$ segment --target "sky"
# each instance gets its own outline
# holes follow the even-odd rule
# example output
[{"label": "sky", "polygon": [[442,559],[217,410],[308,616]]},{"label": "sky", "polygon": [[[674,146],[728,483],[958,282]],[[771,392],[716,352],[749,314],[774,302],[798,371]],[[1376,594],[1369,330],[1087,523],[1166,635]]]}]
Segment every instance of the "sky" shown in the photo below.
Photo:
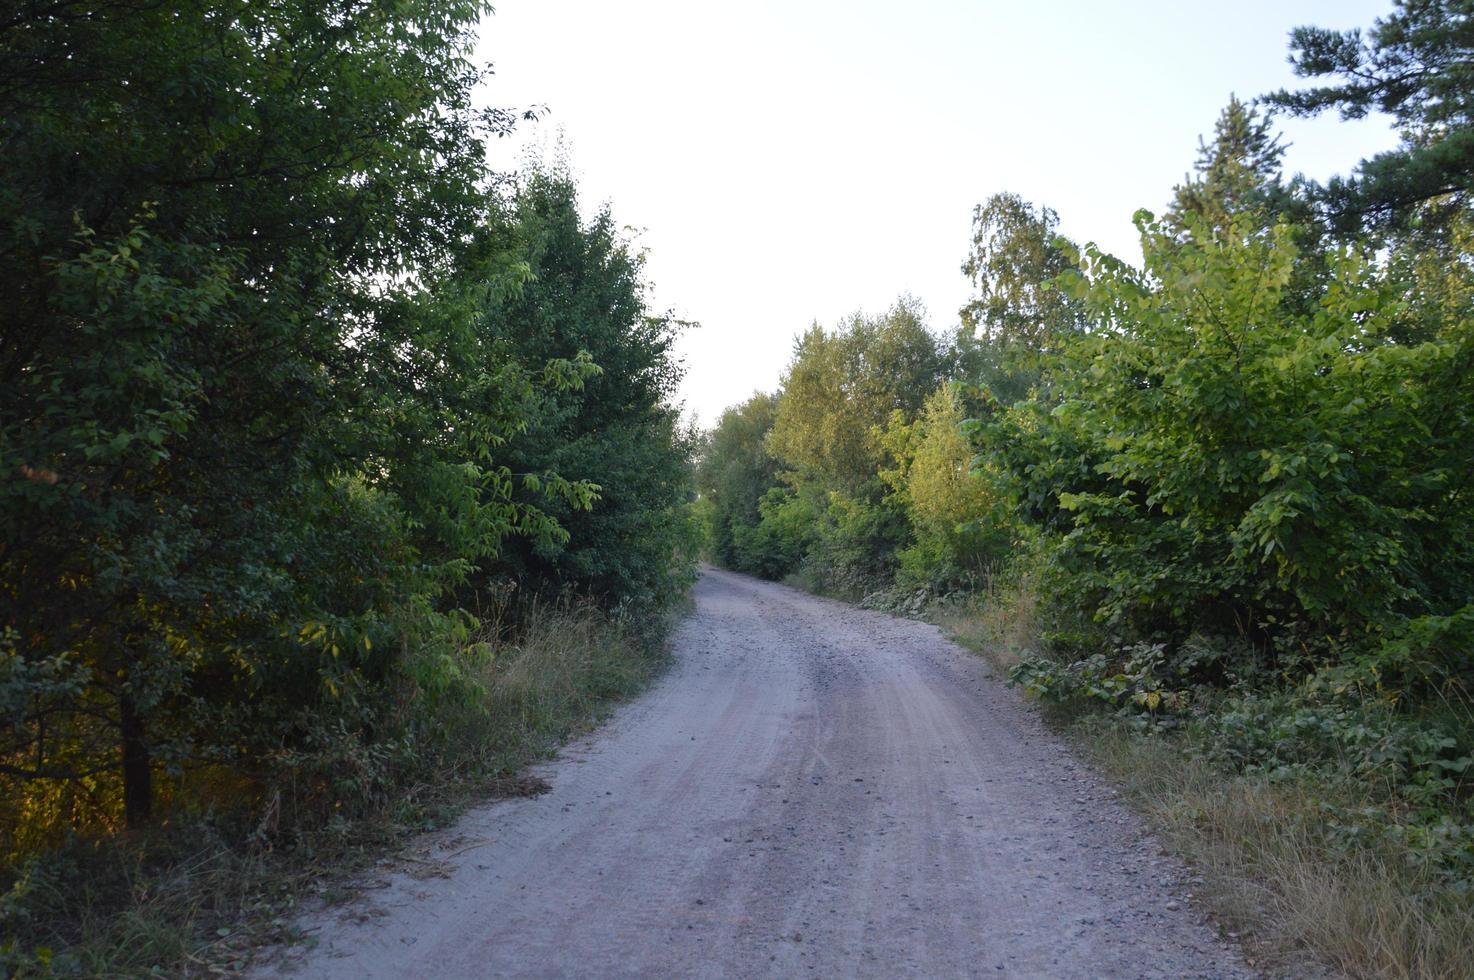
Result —
[{"label": "sky", "polygon": [[[606,202],[647,253],[652,307],[698,323],[677,344],[686,372],[680,396],[688,414],[711,426],[725,407],[778,385],[796,335],[816,321],[830,327],[854,311],[882,312],[905,293],[922,301],[935,330],[951,330],[970,287],[959,269],[969,246],[972,208],[995,192],[1010,191],[1059,212],[1061,232],[1134,262],[1141,258],[1131,217],[1139,207],[1161,212],[1231,94],[1248,99],[1299,82],[1287,63],[1289,31],[1295,26],[1366,27],[1391,8],[1390,0],[1241,0],[1233,5],[1182,0],[952,0],[705,3],[694,0],[501,0],[482,24],[477,55],[497,72],[480,96],[487,104],[507,107],[546,106],[546,116],[492,147],[497,170],[515,170],[531,155],[553,156],[561,145],[572,165],[586,212]],[[1334,116],[1284,121],[1287,171],[1324,179],[1397,142],[1386,117],[1345,123]]]}]

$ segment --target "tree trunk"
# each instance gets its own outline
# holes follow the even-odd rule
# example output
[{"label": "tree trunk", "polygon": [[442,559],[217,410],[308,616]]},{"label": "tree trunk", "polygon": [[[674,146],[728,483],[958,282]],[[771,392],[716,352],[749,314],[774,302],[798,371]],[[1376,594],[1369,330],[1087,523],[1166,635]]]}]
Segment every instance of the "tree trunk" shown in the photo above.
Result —
[{"label": "tree trunk", "polygon": [[153,789],[150,753],[146,739],[145,724],[130,696],[124,695],[119,701],[120,719],[124,814],[127,827],[132,830],[143,826],[152,815]]}]

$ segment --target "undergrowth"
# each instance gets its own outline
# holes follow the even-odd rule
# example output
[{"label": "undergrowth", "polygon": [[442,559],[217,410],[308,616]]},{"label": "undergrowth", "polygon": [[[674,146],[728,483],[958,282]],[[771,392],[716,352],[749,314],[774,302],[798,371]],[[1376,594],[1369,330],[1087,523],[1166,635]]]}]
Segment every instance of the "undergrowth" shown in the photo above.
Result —
[{"label": "undergrowth", "polygon": [[610,616],[590,607],[556,607],[531,610],[515,641],[487,642],[459,697],[439,699],[434,716],[414,719],[435,732],[393,759],[337,758],[340,791],[364,794],[372,785],[372,800],[342,798],[317,811],[290,804],[290,776],[257,797],[254,807],[177,813],[142,832],[67,838],[61,846],[33,854],[0,873],[0,974],[22,977],[196,975],[243,969],[260,946],[294,940],[294,914],[303,901],[334,893],[334,882],[390,852],[414,834],[444,826],[468,806],[487,797],[536,793],[540,786],[517,773],[596,721],[615,703],[638,692],[664,664],[666,621],[640,624]]},{"label": "undergrowth", "polygon": [[1308,954],[1356,978],[1474,978],[1468,954],[1474,947],[1474,900],[1465,881],[1449,877],[1401,835],[1369,832],[1371,826],[1397,826],[1383,797],[1361,784],[1322,770],[1306,769],[1276,779],[1262,772],[1231,772],[1213,761],[1207,747],[1197,737],[1133,731],[1114,719],[1094,716],[1076,721],[1073,730],[1082,749],[1125,790],[1128,799],[1149,816],[1170,846],[1192,863],[1206,879],[1206,896],[1222,924],[1246,935],[1246,950],[1255,963],[1295,974]]},{"label": "undergrowth", "polygon": [[1474,978],[1474,803],[1469,792],[1471,721],[1457,697],[1409,707],[1330,673],[1288,688],[1261,677],[1230,679],[1226,686],[1194,685],[1186,679],[1224,653],[1213,641],[1168,660],[1152,643],[1106,652],[1048,640],[1033,583],[1023,577],[985,590],[966,603],[938,606],[931,617],[964,645],[980,653],[1039,703],[1046,717],[1122,787],[1128,799],[1152,821],[1170,847],[1193,864],[1206,879],[1205,896],[1223,927],[1241,939],[1255,965],[1296,976],[1311,959],[1358,978]]},{"label": "undergrowth", "polygon": [[933,608],[929,617],[958,643],[983,656],[998,670],[1007,672],[1038,646],[1038,599],[1030,572],[1020,572],[1012,576],[990,576],[979,591],[969,595],[963,602],[942,604]]}]

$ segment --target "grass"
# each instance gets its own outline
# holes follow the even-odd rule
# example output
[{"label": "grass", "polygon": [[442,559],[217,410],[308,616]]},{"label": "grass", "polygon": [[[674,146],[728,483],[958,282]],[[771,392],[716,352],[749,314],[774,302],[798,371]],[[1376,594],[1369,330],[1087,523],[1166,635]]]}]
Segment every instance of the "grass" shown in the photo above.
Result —
[{"label": "grass", "polygon": [[1104,718],[1075,723],[1080,748],[1122,787],[1128,798],[1155,823],[1171,847],[1194,865],[1205,878],[1209,899],[1221,921],[1248,937],[1250,954],[1266,965],[1297,973],[1307,954],[1357,978],[1474,978],[1474,900],[1419,866],[1392,844],[1370,845],[1349,850],[1326,839],[1323,804],[1332,803],[1348,809],[1374,804],[1354,786],[1308,776],[1289,781],[1273,781],[1257,775],[1229,774],[1184,749],[1179,741],[1124,730]]},{"label": "grass", "polygon": [[[616,703],[640,691],[665,664],[664,622],[637,629],[586,608],[545,608],[532,612],[518,642],[499,646],[480,668],[477,699],[443,706],[432,720],[444,733],[439,753],[406,767],[390,791],[352,819],[331,818],[307,829],[286,824],[243,844],[242,814],[208,814],[165,820],[145,833],[72,840],[65,847],[33,856],[0,881],[0,972],[22,977],[71,976],[200,976],[242,970],[261,946],[295,939],[292,922],[301,901],[344,894],[346,876],[388,855],[418,833],[445,825],[470,806],[491,797],[538,792],[539,784],[517,774],[569,738],[594,726]],[[265,827],[281,817],[271,806],[248,821]]]},{"label": "grass", "polygon": [[[1050,709],[1045,717],[1071,737],[1079,749],[1120,786],[1126,799],[1149,818],[1169,847],[1195,867],[1206,883],[1199,893],[1226,931],[1244,943],[1246,954],[1256,966],[1282,975],[1301,976],[1328,968],[1355,978],[1474,980],[1474,894],[1427,869],[1409,848],[1386,838],[1351,844],[1328,833],[1326,809],[1348,812],[1387,803],[1373,799],[1368,788],[1328,772],[1305,771],[1286,780],[1255,772],[1231,773],[1207,759],[1187,734],[1167,735],[1136,730],[1114,716]],[[967,604],[937,607],[931,617],[960,643],[984,656],[1002,674],[1039,646],[1038,602],[1027,578],[1011,583],[991,583]]]},{"label": "grass", "polygon": [[1023,656],[1037,649],[1039,644],[1038,599],[1029,573],[1021,573],[1019,577],[1006,579],[990,576],[984,582],[982,588],[961,604],[938,605],[928,616],[961,645],[983,656],[1002,674],[1019,663]]}]

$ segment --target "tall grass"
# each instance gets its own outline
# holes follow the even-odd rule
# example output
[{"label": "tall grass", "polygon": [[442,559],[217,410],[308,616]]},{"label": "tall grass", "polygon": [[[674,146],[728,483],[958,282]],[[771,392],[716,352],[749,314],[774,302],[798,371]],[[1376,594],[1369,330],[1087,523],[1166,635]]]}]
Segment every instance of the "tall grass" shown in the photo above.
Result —
[{"label": "tall grass", "polygon": [[1039,601],[1033,571],[1022,570],[1006,575],[990,574],[983,579],[981,587],[960,604],[939,605],[929,616],[958,643],[983,656],[1001,673],[1005,673],[1027,654],[1039,648]]},{"label": "tall grass", "polygon": [[1189,859],[1204,877],[1209,897],[1223,921],[1252,938],[1252,946],[1266,963],[1292,969],[1307,953],[1356,978],[1474,978],[1474,897],[1436,876],[1404,849],[1385,840],[1350,848],[1326,834],[1326,803],[1347,809],[1376,804],[1351,785],[1305,775],[1296,780],[1272,781],[1258,774],[1230,774],[1163,738],[1128,732],[1101,719],[1076,726],[1091,737],[1078,740],[1087,753],[1124,788],[1129,798],[1152,819],[1174,849]]},{"label": "tall grass", "polygon": [[[1355,978],[1474,980],[1474,892],[1441,877],[1395,836],[1362,841],[1330,833],[1328,812],[1353,813],[1364,807],[1386,806],[1372,791],[1332,771],[1307,770],[1289,779],[1259,771],[1231,772],[1212,762],[1190,735],[1143,732],[1115,716],[1051,707],[1044,716],[1072,737],[1082,751],[1121,786],[1127,799],[1149,818],[1168,845],[1197,869],[1205,881],[1200,891],[1226,929],[1241,937],[1255,965],[1293,976],[1320,973],[1325,966]],[[1040,604],[1034,578],[1024,574],[1012,579],[991,580],[967,604],[936,607],[931,616],[961,644],[981,654],[1002,673],[1044,646],[1040,638]]]},{"label": "tall grass", "polygon": [[[242,968],[261,944],[289,939],[297,902],[330,889],[346,873],[367,865],[418,832],[444,825],[469,805],[492,796],[538,792],[538,784],[517,775],[529,762],[548,756],[563,740],[590,727],[617,702],[638,692],[663,666],[666,621],[622,621],[589,607],[547,606],[526,610],[515,640],[492,643],[457,697],[438,700],[432,716],[413,719],[436,736],[417,740],[415,756],[396,761],[387,788],[380,779],[372,804],[333,809],[312,819],[283,802],[283,791],[255,796],[252,812],[218,810],[175,814],[144,833],[72,837],[63,846],[32,854],[0,873],[0,976],[131,976],[202,973]],[[413,712],[424,706],[408,696],[402,711]]]}]

